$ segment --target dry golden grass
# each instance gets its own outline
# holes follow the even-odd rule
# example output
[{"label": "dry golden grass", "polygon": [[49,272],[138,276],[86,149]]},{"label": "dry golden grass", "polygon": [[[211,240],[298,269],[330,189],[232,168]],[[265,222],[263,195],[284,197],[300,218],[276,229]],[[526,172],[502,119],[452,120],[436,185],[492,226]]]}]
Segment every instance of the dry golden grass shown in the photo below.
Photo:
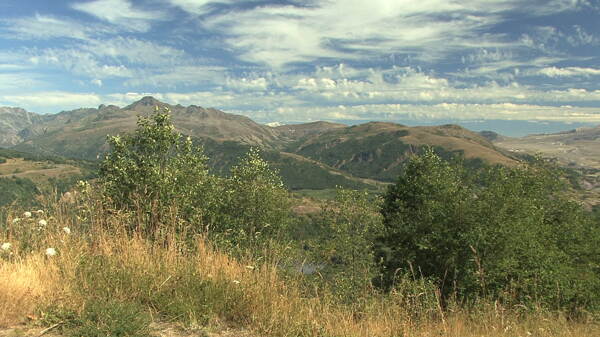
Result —
[{"label": "dry golden grass", "polygon": [[[325,291],[316,296],[309,296],[303,293],[300,278],[283,277],[274,257],[264,264],[249,260],[237,260],[215,249],[204,238],[198,238],[194,252],[187,250],[172,236],[159,243],[149,241],[139,236],[100,229],[100,219],[87,237],[80,234],[62,206],[56,208],[55,222],[38,249],[26,254],[14,249],[14,256],[4,259],[0,265],[0,326],[11,326],[24,321],[26,317],[50,306],[81,308],[95,288],[100,286],[94,278],[77,281],[77,269],[82,258],[100,256],[113,262],[123,270],[129,270],[147,282],[116,287],[111,296],[122,301],[136,301],[169,286],[190,269],[194,277],[211,282],[225,290],[212,299],[211,306],[223,304],[222,308],[214,309],[208,322],[214,326],[234,325],[259,336],[334,336],[369,337],[399,336],[498,337],[502,336],[577,337],[600,336],[600,328],[596,322],[570,321],[556,313],[536,312],[522,312],[490,303],[483,303],[475,309],[453,308],[442,310],[434,305],[429,307],[411,305],[401,294],[393,295],[357,294],[355,303],[343,304],[332,294]],[[44,257],[42,248],[51,246],[56,248],[58,256]],[[62,234],[59,229],[65,224],[72,227],[71,235]],[[102,221],[123,221],[116,218]]]},{"label": "dry golden grass", "polygon": [[56,273],[56,267],[54,263],[45,259],[43,255],[31,255],[24,259],[15,259],[11,261],[0,264],[0,327],[4,327],[16,324],[22,322],[28,315],[32,315],[38,307],[39,303],[47,301],[55,296],[58,292],[59,278]]}]

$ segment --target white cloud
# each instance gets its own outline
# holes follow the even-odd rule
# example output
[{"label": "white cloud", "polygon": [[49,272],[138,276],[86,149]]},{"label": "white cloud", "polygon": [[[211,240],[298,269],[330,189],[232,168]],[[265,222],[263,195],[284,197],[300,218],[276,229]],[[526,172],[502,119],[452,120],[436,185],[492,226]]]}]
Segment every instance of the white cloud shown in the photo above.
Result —
[{"label": "white cloud", "polygon": [[33,111],[52,111],[56,112],[69,109],[75,109],[81,107],[97,106],[102,102],[102,98],[96,94],[86,93],[78,93],[55,91],[50,92],[39,92],[16,95],[0,95],[0,101],[4,104],[24,107],[28,110]]},{"label": "white cloud", "polygon": [[113,24],[121,26],[134,31],[147,32],[151,27],[151,22],[155,20],[161,20],[165,18],[165,15],[159,12],[143,10],[132,6],[130,2],[126,0],[97,0],[89,2],[82,2],[73,4],[72,8],[86,13]]},{"label": "white cloud", "polygon": [[139,76],[130,79],[125,82],[125,85],[134,87],[137,86],[151,86],[159,88],[174,88],[202,84],[214,85],[216,83],[220,83],[224,80],[226,68],[217,66],[175,66],[173,67],[167,67],[156,69],[151,69],[142,71]]},{"label": "white cloud", "polygon": [[108,57],[116,60],[125,61],[139,65],[174,65],[184,62],[186,55],[184,51],[154,42],[141,40],[136,38],[117,37],[108,39],[98,39],[92,40],[88,43],[81,46],[82,49],[99,57]]},{"label": "white cloud", "polygon": [[195,15],[202,15],[207,13],[210,9],[210,5],[216,3],[225,3],[231,1],[224,0],[220,1],[206,0],[169,0],[171,4],[180,8],[185,11]]},{"label": "white cloud", "polygon": [[35,16],[22,18],[6,19],[0,21],[3,24],[4,28],[9,34],[2,33],[3,38],[32,39],[42,39],[59,38],[64,37],[82,40],[86,39],[91,32],[101,30],[100,27],[94,27],[89,25],[85,25],[69,20],[58,19],[54,17],[37,14]]},{"label": "white cloud", "polygon": [[103,62],[96,57],[91,53],[74,49],[47,49],[40,52],[34,53],[29,59],[32,64],[40,66],[47,66],[66,70],[78,76],[83,76],[94,79],[115,78],[130,78],[135,76],[135,72],[123,65],[117,62],[112,64]]},{"label": "white cloud", "polygon": [[[494,1],[472,0],[460,1],[432,0],[413,1],[365,0],[338,0],[313,3],[309,6],[256,6],[248,10],[231,11],[218,16],[208,18],[202,22],[206,27],[227,34],[225,41],[237,51],[242,60],[278,68],[296,62],[306,62],[321,58],[359,59],[375,55],[394,53],[414,55],[422,60],[431,61],[442,58],[449,53],[469,49],[505,47],[504,35],[482,34],[482,30],[502,21],[502,15],[509,11],[525,11],[523,4],[510,0]],[[549,1],[543,6],[527,6],[528,15],[540,15],[571,9],[575,6],[564,1]],[[170,0],[177,2],[192,3],[184,0]]]},{"label": "white cloud", "polygon": [[536,75],[543,75],[549,77],[569,77],[582,76],[586,77],[593,76],[600,76],[600,69],[593,68],[577,67],[566,67],[562,68],[552,67],[546,67],[532,72],[532,74]]},{"label": "white cloud", "polygon": [[42,86],[47,84],[40,80],[38,75],[31,73],[16,72],[14,73],[0,73],[0,92],[15,92],[23,90]]}]

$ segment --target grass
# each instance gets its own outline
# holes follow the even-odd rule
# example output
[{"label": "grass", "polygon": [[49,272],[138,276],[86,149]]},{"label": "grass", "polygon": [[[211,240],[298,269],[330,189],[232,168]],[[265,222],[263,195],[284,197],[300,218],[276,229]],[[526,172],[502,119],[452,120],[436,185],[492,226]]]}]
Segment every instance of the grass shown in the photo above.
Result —
[{"label": "grass", "polygon": [[[408,280],[392,294],[381,294],[369,288],[357,293],[351,301],[341,301],[332,287],[311,287],[303,275],[284,273],[276,253],[264,252],[265,259],[234,258],[217,249],[201,235],[192,241],[182,241],[175,235],[167,234],[153,240],[120,231],[124,224],[136,220],[123,214],[105,210],[79,194],[75,203],[71,200],[48,203],[45,212],[14,225],[11,220],[22,213],[12,210],[0,234],[0,242],[12,242],[12,247],[0,254],[0,327],[14,326],[27,320],[27,316],[40,318],[36,321],[49,326],[61,322],[58,332],[66,336],[148,336],[150,322],[169,322],[191,328],[204,327],[240,327],[257,336],[454,336],[458,337],[483,336],[600,336],[600,326],[591,318],[569,319],[560,313],[533,308],[507,307],[485,299],[470,305],[450,304],[443,310],[439,300],[439,292],[421,280]],[[41,217],[48,220],[48,226],[42,231],[33,230]],[[46,256],[44,252],[47,247],[54,247],[58,255]],[[72,230],[69,235],[63,229],[66,225]]]}]

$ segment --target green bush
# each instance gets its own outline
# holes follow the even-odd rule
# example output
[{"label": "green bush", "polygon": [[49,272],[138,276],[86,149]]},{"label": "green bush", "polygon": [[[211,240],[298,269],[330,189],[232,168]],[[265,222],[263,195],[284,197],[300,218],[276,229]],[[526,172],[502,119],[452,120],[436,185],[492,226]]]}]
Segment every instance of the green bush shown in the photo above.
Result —
[{"label": "green bush", "polygon": [[25,178],[11,177],[13,178],[0,178],[0,195],[0,206],[8,205],[14,202],[21,204],[23,206],[31,206],[37,204],[36,197],[40,192],[34,182],[29,179]]},{"label": "green bush", "polygon": [[334,200],[328,201],[319,216],[321,231],[321,238],[315,255],[316,263],[322,265],[321,275],[328,281],[334,284],[337,293],[351,300],[356,298],[356,294],[370,285],[371,280],[378,274],[377,265],[373,255],[375,238],[381,234],[382,227],[381,218],[378,212],[381,200],[365,191],[338,189]]},{"label": "green bush", "polygon": [[219,238],[227,240],[230,245],[237,246],[254,245],[276,237],[283,231],[288,223],[290,214],[290,199],[288,193],[283,184],[281,178],[260,155],[257,149],[251,149],[241,160],[238,164],[231,168],[230,176],[222,181],[223,185],[220,194],[222,201],[217,220],[211,230],[223,235]]},{"label": "green bush", "polygon": [[203,211],[198,207],[212,194],[205,193],[210,184],[208,172],[205,164],[206,160],[201,148],[194,147],[190,138],[183,140],[181,135],[175,131],[169,114],[158,112],[149,118],[139,117],[137,130],[129,135],[108,137],[111,150],[101,164],[99,176],[106,196],[116,208],[135,210],[145,219],[143,223],[145,232],[152,233],[156,230],[158,225],[164,222],[164,218],[174,213],[188,219],[201,216]]},{"label": "green bush", "polygon": [[378,254],[383,260],[383,286],[393,286],[396,276],[407,273],[434,280],[440,287],[444,296],[458,295],[463,298],[490,296],[512,303],[539,304],[550,307],[573,310],[596,308],[600,306],[599,229],[581,207],[565,197],[560,171],[548,163],[537,161],[522,167],[492,167],[480,169],[476,176],[467,176],[460,163],[448,163],[431,150],[411,159],[396,184],[390,187],[386,195],[382,212],[385,231],[379,242]]}]

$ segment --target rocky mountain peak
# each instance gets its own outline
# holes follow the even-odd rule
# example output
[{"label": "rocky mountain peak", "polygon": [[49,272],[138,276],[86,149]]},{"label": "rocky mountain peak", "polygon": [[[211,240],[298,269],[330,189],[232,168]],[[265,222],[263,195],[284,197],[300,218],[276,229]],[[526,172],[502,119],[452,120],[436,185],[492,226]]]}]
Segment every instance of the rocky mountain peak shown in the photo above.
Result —
[{"label": "rocky mountain peak", "polygon": [[142,109],[153,108],[157,106],[164,106],[168,105],[158,100],[151,96],[146,96],[141,99],[135,102],[124,108],[126,110],[138,110]]}]

